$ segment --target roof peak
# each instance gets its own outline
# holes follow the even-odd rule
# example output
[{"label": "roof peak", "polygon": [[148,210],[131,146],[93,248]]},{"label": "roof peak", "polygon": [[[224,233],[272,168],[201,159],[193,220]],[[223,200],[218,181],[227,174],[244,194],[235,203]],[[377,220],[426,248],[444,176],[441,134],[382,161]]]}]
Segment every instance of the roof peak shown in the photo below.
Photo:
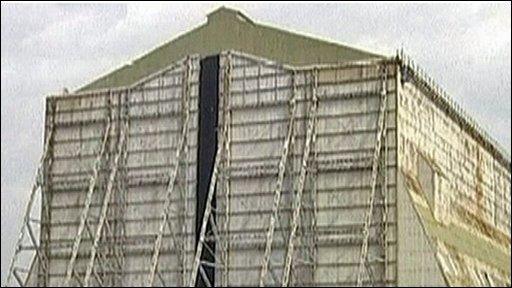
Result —
[{"label": "roof peak", "polygon": [[227,50],[235,50],[291,65],[300,65],[332,63],[378,58],[382,56],[333,41],[324,40],[298,32],[293,32],[268,25],[260,24],[254,21],[238,10],[220,6],[207,14],[207,23],[195,28],[164,44],[157,47],[132,61],[130,65],[125,65],[99,78],[85,86],[80,88],[81,91],[110,87],[125,86],[166,66],[189,54],[199,54],[204,56],[217,54]]},{"label": "roof peak", "polygon": [[207,14],[207,21],[210,22],[215,21],[221,19],[231,19],[244,21],[249,23],[252,24],[254,23],[252,19],[251,19],[243,13],[241,11],[224,6],[220,6],[220,7]]}]

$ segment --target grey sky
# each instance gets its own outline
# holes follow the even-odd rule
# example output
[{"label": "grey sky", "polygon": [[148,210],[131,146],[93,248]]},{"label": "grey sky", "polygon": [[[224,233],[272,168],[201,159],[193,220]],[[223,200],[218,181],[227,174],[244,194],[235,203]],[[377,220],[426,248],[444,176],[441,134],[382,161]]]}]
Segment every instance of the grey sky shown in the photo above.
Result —
[{"label": "grey sky", "polygon": [[67,87],[72,90],[141,55],[151,49],[205,22],[207,13],[222,5],[240,9],[255,21],[344,43],[376,52],[392,55],[401,46],[422,66],[510,153],[511,139],[511,13],[510,3],[491,4],[475,3],[437,4],[348,3],[272,4],[254,3],[144,4],[2,4],[1,16],[1,272],[3,281],[12,254],[22,215],[42,149],[44,109],[44,96]]}]

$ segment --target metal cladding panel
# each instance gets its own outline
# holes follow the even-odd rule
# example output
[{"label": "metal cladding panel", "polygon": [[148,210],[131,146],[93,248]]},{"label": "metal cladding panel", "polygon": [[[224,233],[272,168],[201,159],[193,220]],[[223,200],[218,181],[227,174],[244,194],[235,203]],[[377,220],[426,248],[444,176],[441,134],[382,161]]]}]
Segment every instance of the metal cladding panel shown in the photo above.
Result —
[{"label": "metal cladding panel", "polygon": [[[129,87],[102,91],[51,97],[48,101],[46,125],[47,130],[53,128],[52,147],[45,176],[47,180],[44,192],[49,204],[43,206],[43,230],[41,239],[49,266],[48,277],[45,281],[46,285],[57,286],[64,285],[66,273],[72,254],[72,247],[79,229],[88,191],[106,131],[109,131],[103,156],[99,162],[97,179],[78,251],[74,270],[78,277],[72,277],[69,285],[79,285],[77,278],[83,278],[91,256],[90,250],[99,225],[109,175],[115,168],[118,151],[126,151],[117,163],[118,169],[114,179],[105,220],[99,241],[89,285],[97,286],[100,278],[103,285],[142,286],[148,277],[156,236],[160,229],[167,188],[173,169],[177,164],[176,153],[185,119],[185,94],[187,90],[189,118],[187,135],[182,153],[175,187],[170,197],[169,222],[179,228],[176,232],[181,250],[186,252],[179,255],[171,244],[172,233],[165,227],[159,262],[159,277],[168,285],[181,285],[190,265],[194,247],[197,128],[197,114],[199,71],[199,61],[196,56],[181,61]],[[121,147],[121,131],[126,126],[125,147]]]},{"label": "metal cladding panel", "polygon": [[421,222],[416,213],[413,202],[404,187],[406,186],[403,174],[397,173],[398,201],[397,209],[399,209],[397,222],[399,231],[398,236],[398,258],[397,256],[398,265],[397,286],[404,287],[416,286],[439,287],[444,287],[448,286],[443,277],[443,273],[438,264],[436,258],[436,250],[435,245],[429,234],[424,232],[423,224]]},{"label": "metal cladding panel", "polygon": [[[70,285],[77,285],[90,272],[89,285],[157,286],[213,283],[218,286],[292,285],[350,286],[363,285],[498,285],[510,283],[510,236],[510,170],[457,123],[415,82],[401,77],[399,61],[378,60],[306,67],[287,66],[229,50],[216,56],[216,69],[202,70],[199,57],[190,57],[129,87],[81,94],[50,97],[47,103],[46,137],[50,136],[50,157],[45,161],[43,194],[41,244],[44,257],[32,267],[40,273],[31,276],[30,283],[64,286],[66,277],[72,272]],[[209,97],[201,102],[206,112],[217,114],[204,119],[207,138],[199,130],[200,89]],[[201,144],[214,159],[204,165],[206,174],[198,174]],[[216,90],[203,83],[202,72],[213,80]],[[91,263],[92,252],[98,256]]]},{"label": "metal cladding panel", "polygon": [[[505,164],[506,156],[496,154],[495,149],[489,150],[488,142],[477,138],[471,132],[475,129],[467,124],[470,120],[460,121],[456,119],[465,116],[461,113],[453,114],[446,112],[454,109],[447,109],[442,94],[432,82],[423,78],[420,71],[404,62],[402,69],[404,72],[398,94],[398,169],[408,180],[408,184],[403,184],[398,187],[398,194],[404,196],[398,201],[404,205],[411,200],[407,195],[414,191],[417,216],[406,212],[406,206],[399,206],[398,271],[398,285],[435,285],[440,276],[427,269],[424,263],[410,261],[409,254],[419,255],[414,258],[431,258],[436,255],[447,284],[458,286],[499,286],[510,285],[510,247],[511,203],[510,160]],[[421,250],[416,246],[409,244],[417,242],[418,233],[428,235],[431,241],[433,251]],[[415,223],[422,223],[422,230],[414,229]]]},{"label": "metal cladding panel", "polygon": [[[280,159],[282,155],[292,113],[292,104],[297,106],[293,131],[295,140],[291,146],[286,168],[269,263],[270,269],[264,280],[265,285],[281,284],[292,225],[294,205],[304,151],[313,93],[318,97],[317,119],[314,125],[315,135],[307,165],[299,228],[293,242],[296,248],[293,254],[290,285],[355,285],[363,240],[363,231],[371,189],[372,159],[375,148],[380,101],[382,66],[387,65],[387,115],[385,120],[387,128],[386,146],[387,160],[386,170],[387,188],[386,201],[381,194],[383,177],[379,177],[369,243],[369,266],[372,272],[372,282],[379,285],[395,284],[396,239],[395,228],[395,177],[396,173],[395,126],[395,85],[393,64],[382,61],[346,65],[303,68],[286,67],[258,58],[233,52],[221,54],[221,71],[219,109],[219,128],[228,129],[228,144],[220,170],[228,176],[216,186],[217,221],[222,241],[216,245],[218,259],[223,259],[221,268],[217,270],[216,285],[254,286],[259,284],[267,236],[278,179]],[[372,284],[366,273],[362,283]]]},{"label": "metal cladding panel", "polygon": [[[510,159],[459,111],[437,91],[435,85],[401,58],[301,67],[286,66],[245,54],[230,51],[206,58],[190,57],[128,87],[47,98],[45,152],[42,161],[41,202],[40,245],[34,240],[23,250],[37,249],[37,254],[28,270],[27,284],[42,286],[182,286],[188,284],[226,286],[287,285],[352,286],[359,285],[392,286],[399,285],[510,286]],[[32,239],[34,218],[29,213],[24,222]],[[205,59],[214,59],[214,69],[204,69]]]}]

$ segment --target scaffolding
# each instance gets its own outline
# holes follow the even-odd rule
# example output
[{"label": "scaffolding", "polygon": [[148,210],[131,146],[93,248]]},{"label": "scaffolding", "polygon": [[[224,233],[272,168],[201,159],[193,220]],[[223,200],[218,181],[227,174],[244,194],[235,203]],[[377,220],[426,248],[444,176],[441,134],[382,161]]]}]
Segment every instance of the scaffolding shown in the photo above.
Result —
[{"label": "scaffolding", "polygon": [[[172,168],[168,170],[162,206],[159,210],[158,224],[151,245],[148,269],[143,280],[145,286],[169,285],[168,279],[162,272],[162,252],[171,249],[180,265],[179,280],[173,283],[195,286],[199,278],[208,286],[214,286],[206,272],[206,267],[214,267],[220,276],[218,284],[231,285],[231,250],[241,243],[231,237],[231,219],[237,215],[231,209],[232,194],[232,182],[242,177],[247,179],[275,178],[272,205],[264,235],[258,281],[260,286],[273,285],[285,286],[310,283],[314,281],[318,258],[318,249],[325,237],[317,234],[318,194],[317,176],[325,171],[344,171],[357,167],[367,167],[369,160],[367,156],[336,159],[322,157],[319,153],[317,123],[326,117],[318,114],[319,99],[331,100],[324,89],[320,97],[320,75],[326,69],[338,69],[343,67],[313,67],[297,69],[276,66],[278,70],[269,74],[265,71],[274,65],[246,55],[229,52],[222,54],[219,117],[222,124],[218,134],[219,139],[197,246],[193,250],[193,258],[189,258],[186,218],[189,198],[188,185],[188,166],[190,115],[192,60],[188,58],[181,62],[181,79],[178,86],[181,92],[181,121]],[[102,286],[122,285],[126,263],[125,256],[128,243],[125,220],[129,202],[126,197],[130,183],[128,165],[130,122],[136,120],[133,115],[136,105],[129,97],[138,90],[144,92],[143,84],[151,82],[147,89],[155,89],[158,93],[157,99],[161,98],[167,86],[163,77],[170,68],[127,88],[99,93],[104,102],[102,117],[92,121],[103,126],[90,176],[77,228],[68,258],[63,285]],[[256,109],[261,112],[268,105],[281,105],[278,98],[280,75],[288,78],[289,97],[282,107],[289,112],[277,165],[271,164],[249,165],[241,169],[233,164],[233,143],[234,124],[232,113],[241,109]],[[369,207],[364,226],[364,238],[361,251],[361,263],[367,262],[370,229],[373,211],[382,140],[385,136],[385,120],[387,70],[382,68],[380,106],[373,160]],[[233,104],[238,96],[231,83],[241,78],[232,75],[234,69],[240,69],[240,58],[257,63],[256,87],[252,88],[258,99],[255,104]],[[266,92],[263,81],[273,80],[274,104],[263,102],[260,94]],[[273,247],[285,247],[281,263],[272,261]],[[47,161],[52,129],[50,129],[42,162]],[[36,250],[41,263],[39,269],[45,269],[43,250]],[[222,191],[217,205],[213,205],[216,187]],[[279,227],[279,244],[275,243],[276,223]],[[207,261],[202,253],[209,253],[214,261]],[[173,210],[176,200],[179,204],[178,211]],[[96,200],[100,209],[92,209]],[[283,190],[288,194],[283,203]],[[358,285],[363,281],[358,275]],[[218,251],[209,243],[215,243]],[[180,220],[174,222],[175,214]],[[382,226],[387,221],[383,217]],[[302,124],[305,133],[301,134]]]},{"label": "scaffolding", "polygon": [[[371,193],[368,201],[369,203],[369,207],[365,219],[365,223],[363,231],[363,243],[361,249],[357,279],[357,286],[360,287],[363,285],[363,275],[365,268],[372,285],[374,281],[372,273],[368,264],[368,248],[370,236],[370,228],[372,224],[374,210],[376,199],[376,187],[379,174],[383,176],[383,180],[387,178],[386,162],[381,163],[381,153],[382,143],[386,138],[386,123],[387,91],[386,87],[387,83],[387,67],[382,67],[381,82],[380,101],[381,101],[377,126],[377,133],[375,143],[375,147],[372,165],[371,188]],[[385,200],[386,198],[386,181],[384,180],[381,186],[384,192],[382,194]],[[385,223],[385,216],[384,218],[382,223]],[[387,241],[383,241],[384,246],[386,242]],[[384,247],[385,252],[387,247]],[[386,270],[383,274],[386,275]]]},{"label": "scaffolding", "polygon": [[[321,285],[384,286],[397,284],[396,182],[397,168],[396,104],[399,68],[394,59],[302,67],[290,67],[234,51],[219,54],[218,75],[218,110],[217,143],[203,211],[195,211],[196,185],[198,134],[199,57],[191,56],[128,87],[58,98],[48,102],[46,143],[24,218],[24,223],[9,270],[8,283],[14,279],[18,285],[112,286],[139,285],[148,287],[176,285],[235,286],[243,285],[276,286]],[[61,224],[54,214],[56,195],[58,189],[65,191],[78,190],[81,196],[56,203],[79,220],[70,224],[61,245],[49,231]],[[79,171],[58,172],[54,161],[79,161]],[[35,220],[31,215],[39,192],[42,200],[41,220]],[[79,152],[68,155],[62,145],[79,141]],[[25,268],[17,264],[23,251],[30,252],[31,260]],[[61,128],[78,126],[77,139],[67,139],[72,133]],[[65,186],[59,187],[54,175],[63,175]],[[40,223],[40,234],[35,233],[33,223]],[[81,185],[73,186],[78,174]],[[76,104],[59,103],[71,100]]]},{"label": "scaffolding", "polygon": [[[183,267],[186,267],[186,259],[184,255],[184,241],[178,239],[176,232],[178,229],[169,220],[171,205],[171,198],[175,185],[180,168],[182,168],[182,164],[187,163],[186,157],[182,157],[182,153],[188,156],[187,142],[189,127],[190,116],[189,109],[189,98],[190,84],[189,80],[190,70],[190,60],[188,57],[185,61],[184,73],[182,82],[184,118],[182,126],[181,134],[176,152],[175,158],[178,163],[174,167],[172,171],[167,185],[165,201],[162,213],[161,220],[157,236],[154,245],[151,263],[151,267],[146,284],[147,287],[152,287],[154,282],[155,274],[158,275],[162,285],[166,286],[167,284],[158,271],[159,257],[161,250],[163,237],[165,229],[167,226],[171,236],[172,246],[179,254]],[[186,200],[186,195],[181,188],[180,198],[184,203]],[[189,169],[185,167],[185,175]],[[181,207],[183,208],[187,207],[186,203]],[[184,271],[182,275],[186,275]],[[184,281],[185,277],[181,280]]]},{"label": "scaffolding", "polygon": [[[41,159],[24,218],[24,222],[10,266],[6,284],[21,286],[73,285],[84,286],[122,286],[125,274],[125,251],[130,242],[126,237],[126,212],[129,204],[127,198],[127,189],[133,186],[134,179],[128,179],[128,156],[129,136],[134,134],[130,129],[129,122],[137,119],[130,110],[130,105],[135,104],[133,94],[145,89],[153,91],[152,83],[158,80],[159,97],[163,97],[166,87],[163,82],[165,77],[175,77],[173,70],[180,66],[173,65],[154,75],[148,76],[130,87],[73,95],[68,98],[50,98],[47,107],[47,128],[43,155]],[[86,125],[101,125],[101,131],[95,157],[88,177],[86,190],[75,234],[70,245],[54,243],[49,234],[52,214],[51,210],[52,184],[50,177],[59,173],[52,172],[51,165],[54,159],[64,161],[76,156],[56,156],[52,154],[55,145],[71,143],[75,140],[62,139],[62,130],[59,130],[59,143],[53,144],[55,125],[60,129],[79,127],[80,136]],[[183,84],[182,91],[183,130],[176,159],[180,162],[169,172],[168,194],[172,193],[179,167],[184,178],[187,182],[189,159],[179,160],[181,151],[188,157],[189,145],[189,97],[191,84],[188,80],[194,55],[184,60],[181,67]],[[89,97],[102,104],[101,113],[95,113],[93,119],[66,120],[67,112],[59,102],[68,99],[82,104]],[[48,269],[49,261],[47,255],[58,253],[62,249],[70,251],[62,282],[49,281],[50,276],[56,274]],[[158,273],[158,260],[164,229],[160,229],[155,241],[152,255],[153,263],[148,274],[147,284],[152,285],[154,275]],[[189,185],[180,180],[181,208],[185,210],[189,196],[184,194]],[[169,197],[164,204],[162,223],[169,225]],[[41,213],[43,220],[34,219],[38,197],[42,198]],[[69,191],[84,188],[74,187],[73,180],[65,184],[63,188]],[[186,275],[186,256],[182,254],[183,275]],[[80,110],[96,112],[98,103],[91,107]],[[67,172],[60,175],[73,175],[79,172]],[[148,184],[154,185],[155,181],[143,176],[149,180]],[[78,159],[94,154],[83,156],[79,150]],[[185,247],[177,247],[181,252]],[[31,260],[22,259],[30,256]],[[95,138],[84,138],[89,141]],[[55,114],[60,113],[57,120]],[[35,222],[38,227],[32,227]],[[184,246],[186,241],[180,241]],[[27,246],[28,240],[32,245]]]},{"label": "scaffolding", "polygon": [[[92,226],[93,216],[89,212],[93,197],[99,183],[99,170],[106,165],[102,162],[106,161],[105,153],[111,131],[111,124],[112,113],[111,108],[112,94],[109,95],[106,114],[106,125],[103,134],[100,151],[93,166],[93,173],[89,180],[89,186],[84,206],[80,218],[80,222],[71,253],[71,257],[66,268],[66,277],[64,285],[70,286],[72,277],[78,281],[81,286],[88,286],[90,276],[92,271],[89,267],[93,265],[88,265],[84,278],[80,278],[79,274],[75,269],[75,265],[84,231],[86,229],[89,237],[93,238],[94,243],[91,249],[91,257],[93,264],[96,254],[96,248],[101,234],[105,219],[106,211],[109,202],[115,176],[116,176],[118,157],[116,156],[115,166],[109,179],[107,190],[103,197],[103,207],[97,224],[98,228],[94,234]],[[94,276],[99,283],[103,283],[95,270]],[[118,149],[118,155],[120,155],[121,149]]]},{"label": "scaffolding", "polygon": [[[14,254],[10,263],[6,283],[11,284],[14,277],[16,284],[24,288],[28,283],[29,277],[35,273],[34,269],[39,269],[38,274],[45,278],[48,270],[45,251],[37,238],[36,232],[40,232],[40,227],[41,219],[33,218],[36,210],[34,206],[38,198],[42,200],[41,206],[43,206],[43,213],[47,213],[48,209],[46,204],[47,199],[42,192],[45,183],[44,178],[44,168],[50,165],[51,157],[49,157],[51,153],[51,141],[53,138],[53,126],[51,121],[47,131],[46,141],[36,174],[34,184],[31,191],[23,219],[22,226],[16,244]],[[39,226],[38,231],[34,231],[33,223]],[[51,106],[49,112],[50,116],[55,107]],[[29,257],[30,261],[23,261],[25,257]],[[39,268],[36,267],[36,261],[40,263]],[[42,232],[40,237],[44,237]]]},{"label": "scaffolding", "polygon": [[290,146],[293,146],[294,138],[294,131],[296,112],[296,75],[294,72],[292,79],[292,92],[290,102],[291,110],[286,139],[283,146],[283,150],[279,164],[279,169],[278,178],[273,201],[272,213],[269,224],[266,239],[266,243],[259,283],[260,287],[265,286],[265,280],[268,269],[270,258],[275,227],[275,223],[279,215],[279,205],[280,205],[284,179]]},{"label": "scaffolding", "polygon": [[[229,88],[231,66],[230,55],[228,52],[223,73],[223,93],[221,93],[223,124],[209,191],[205,215],[202,222],[200,238],[190,279],[189,286],[195,286],[199,276],[207,286],[213,286],[206,274],[204,267],[215,267],[223,271],[221,283],[225,285],[230,282],[225,275],[229,275],[229,238],[229,209],[230,190],[228,182],[230,178],[225,176],[249,178],[271,176],[277,169],[277,178],[273,195],[272,208],[265,236],[264,249],[259,276],[259,286],[277,285],[290,286],[291,275],[294,274],[295,284],[308,283],[301,274],[292,271],[305,264],[315,268],[317,255],[316,216],[317,211],[315,174],[320,171],[343,169],[365,165],[367,158],[344,159],[327,161],[317,160],[317,151],[310,152],[315,145],[317,137],[315,128],[317,120],[318,98],[317,94],[319,69],[315,67],[303,70],[289,70],[292,93],[288,102],[290,114],[279,160],[277,167],[265,165],[237,167],[229,167],[230,139],[231,109],[244,107],[228,105],[234,100],[227,100]],[[287,222],[280,214],[281,198],[289,154],[296,137],[297,100],[296,96],[298,73],[310,79],[311,98],[306,102],[311,104],[305,118],[307,121],[302,158],[299,171],[291,174],[289,178],[295,182],[292,216],[290,220],[290,230],[281,232],[283,237],[287,242],[287,249],[282,266],[272,262],[271,258],[276,222]],[[381,95],[379,114],[377,125],[372,171],[372,191],[369,201],[369,215],[373,215],[373,208],[378,175],[385,179],[387,155],[379,156],[387,153],[387,145],[382,145],[386,134],[385,124],[387,101],[387,67],[383,65],[381,75],[381,89],[375,93]],[[224,188],[225,208],[224,228],[220,231],[216,225],[216,219],[211,215],[213,196],[218,175]],[[207,243],[207,238],[213,238],[222,249],[218,256]],[[312,193],[308,193],[309,199],[303,199],[303,193],[309,173]],[[367,260],[369,232],[364,239],[361,258]],[[214,262],[205,261],[200,259],[203,248],[215,258]],[[262,67],[272,64],[263,63],[258,66],[256,79],[262,78]],[[302,258],[294,251],[296,246],[302,246]],[[368,231],[372,225],[371,220],[365,216]],[[211,235],[206,236],[208,222],[212,228]],[[265,103],[259,103],[246,106],[252,109]],[[381,225],[384,227],[387,220],[385,211]],[[387,242],[381,241],[385,255]],[[301,225],[302,218],[310,221],[306,225]],[[303,212],[301,208],[305,204],[308,209]],[[385,146],[385,153],[381,153],[381,146]],[[388,192],[383,187],[383,196]],[[298,229],[302,237],[297,238]],[[255,88],[259,91],[260,82]],[[220,171],[227,169],[232,173]],[[388,184],[384,179],[382,185]],[[301,89],[306,89],[303,83]],[[283,275],[278,275],[281,270]],[[313,154],[313,162],[310,154]]]}]

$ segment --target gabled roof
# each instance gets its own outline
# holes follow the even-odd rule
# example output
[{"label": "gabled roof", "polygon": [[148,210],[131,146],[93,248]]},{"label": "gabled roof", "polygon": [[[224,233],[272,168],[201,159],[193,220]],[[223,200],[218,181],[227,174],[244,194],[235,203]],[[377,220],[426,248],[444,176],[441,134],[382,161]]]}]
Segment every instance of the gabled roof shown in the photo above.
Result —
[{"label": "gabled roof", "polygon": [[301,35],[272,27],[256,23],[240,12],[228,8],[222,7],[207,15],[207,23],[196,28],[166,43],[143,56],[133,61],[130,65],[126,65],[106,75],[79,89],[81,91],[126,86],[148,75],[153,73],[190,54],[198,54],[202,56],[217,54],[222,51],[235,50],[258,56],[288,65],[300,65],[334,63],[380,58],[383,56],[344,45]]}]

